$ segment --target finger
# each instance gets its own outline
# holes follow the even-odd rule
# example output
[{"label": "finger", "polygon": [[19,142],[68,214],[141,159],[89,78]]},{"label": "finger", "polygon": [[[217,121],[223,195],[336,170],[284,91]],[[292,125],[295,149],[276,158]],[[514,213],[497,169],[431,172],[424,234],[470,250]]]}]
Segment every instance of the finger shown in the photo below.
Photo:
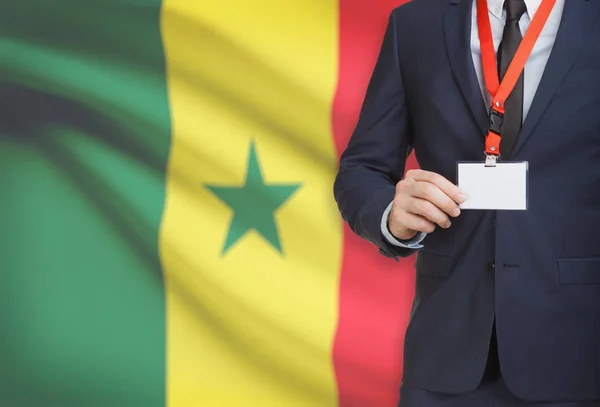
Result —
[{"label": "finger", "polygon": [[[419,232],[427,233],[431,233],[435,231],[435,224],[429,221],[425,218],[421,216],[405,211],[400,211],[397,213],[398,223],[402,225],[406,228]],[[390,230],[393,234],[395,230],[391,229]]]},{"label": "finger", "polygon": [[460,215],[460,209],[455,201],[434,184],[426,182],[417,182],[412,186],[411,190],[413,197],[419,198],[429,202],[449,215],[449,216],[456,217]]},{"label": "finger", "polygon": [[431,202],[427,200],[418,198],[414,198],[409,201],[407,207],[404,209],[409,213],[420,216],[431,222],[436,224],[443,228],[450,228],[451,222],[447,214],[438,207]]},{"label": "finger", "polygon": [[427,182],[435,185],[448,196],[452,199],[457,203],[462,204],[465,200],[465,196],[459,188],[444,177],[436,173],[428,171],[422,170],[413,170],[413,172],[409,171],[410,177],[416,181],[421,182]]}]

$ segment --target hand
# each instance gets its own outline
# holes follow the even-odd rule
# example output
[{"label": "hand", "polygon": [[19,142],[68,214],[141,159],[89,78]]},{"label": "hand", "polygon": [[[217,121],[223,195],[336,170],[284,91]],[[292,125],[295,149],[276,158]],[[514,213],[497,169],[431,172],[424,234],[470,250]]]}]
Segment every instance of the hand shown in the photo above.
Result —
[{"label": "hand", "polygon": [[408,240],[414,237],[419,232],[430,233],[434,231],[437,225],[445,229],[451,226],[451,218],[459,216],[461,212],[458,204],[465,202],[465,197],[461,192],[458,187],[440,175],[432,172],[421,170],[409,170],[405,178],[396,185],[396,192],[388,220],[388,226],[391,233],[400,240]]}]

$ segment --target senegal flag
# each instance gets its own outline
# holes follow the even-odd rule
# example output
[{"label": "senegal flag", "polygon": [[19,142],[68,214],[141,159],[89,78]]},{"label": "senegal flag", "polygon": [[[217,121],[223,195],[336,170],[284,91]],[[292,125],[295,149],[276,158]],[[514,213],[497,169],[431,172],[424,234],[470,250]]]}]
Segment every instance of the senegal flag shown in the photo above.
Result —
[{"label": "senegal flag", "polygon": [[332,186],[339,158],[353,130],[390,13],[403,0],[3,0],[0,8],[0,407],[393,407],[397,401],[401,374],[403,339],[414,291],[413,259],[395,262],[378,254],[376,248],[352,235],[341,220],[333,199]]}]

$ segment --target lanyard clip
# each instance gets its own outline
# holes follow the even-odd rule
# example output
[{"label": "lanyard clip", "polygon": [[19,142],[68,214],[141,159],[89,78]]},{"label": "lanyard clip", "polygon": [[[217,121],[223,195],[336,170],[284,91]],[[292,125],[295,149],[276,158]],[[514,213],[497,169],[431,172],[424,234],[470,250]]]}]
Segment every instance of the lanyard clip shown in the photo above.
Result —
[{"label": "lanyard clip", "polygon": [[497,159],[500,154],[501,131],[502,123],[503,125],[504,114],[493,107],[490,109],[489,120],[489,124],[488,133],[485,142],[486,147],[485,151],[486,155],[486,166],[492,167],[496,166]]},{"label": "lanyard clip", "polygon": [[499,135],[501,134],[501,129],[503,122],[504,114],[492,108],[490,111],[489,118],[489,131],[491,131]]},{"label": "lanyard clip", "polygon": [[486,154],[485,167],[496,167],[498,156],[490,154]]}]

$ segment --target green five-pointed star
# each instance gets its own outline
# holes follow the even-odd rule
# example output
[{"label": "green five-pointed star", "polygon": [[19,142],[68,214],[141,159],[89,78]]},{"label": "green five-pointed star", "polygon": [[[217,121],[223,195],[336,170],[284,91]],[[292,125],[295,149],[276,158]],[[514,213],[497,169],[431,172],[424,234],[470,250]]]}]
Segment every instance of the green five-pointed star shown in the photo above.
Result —
[{"label": "green five-pointed star", "polygon": [[295,192],[299,188],[300,184],[265,184],[254,145],[252,142],[250,148],[245,185],[235,187],[229,186],[219,186],[211,185],[207,186],[210,191],[231,208],[234,213],[223,249],[223,255],[250,230],[254,230],[281,253],[283,252],[274,215],[277,209],[281,207]]}]

